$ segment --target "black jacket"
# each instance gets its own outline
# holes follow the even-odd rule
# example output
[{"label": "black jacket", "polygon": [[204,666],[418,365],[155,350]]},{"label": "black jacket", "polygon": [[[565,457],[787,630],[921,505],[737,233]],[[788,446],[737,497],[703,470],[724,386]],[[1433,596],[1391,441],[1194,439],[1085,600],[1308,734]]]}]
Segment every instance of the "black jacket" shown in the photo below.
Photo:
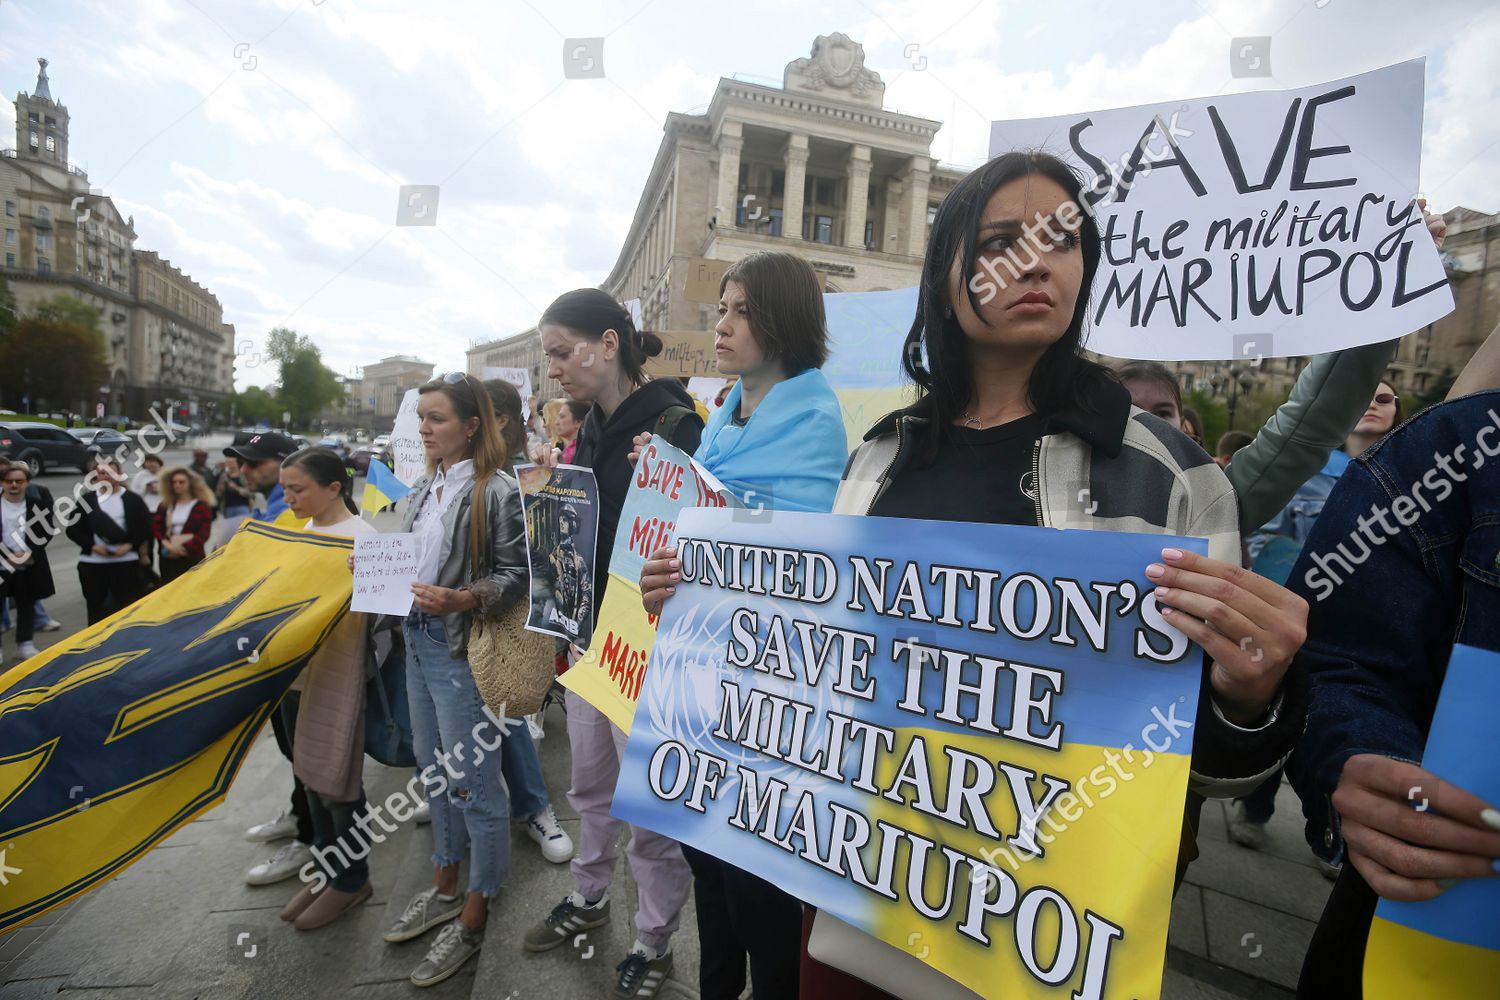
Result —
[{"label": "black jacket", "polygon": [[593,606],[597,610],[604,598],[609,563],[624,501],[628,492],[633,470],[628,458],[635,436],[643,432],[655,432],[665,412],[673,406],[687,408],[669,442],[691,456],[698,446],[704,425],[694,409],[692,398],[680,383],[672,379],[656,379],[646,383],[625,399],[606,422],[597,403],[589,412],[580,431],[573,464],[591,468],[596,476],[600,497],[600,509],[594,575]]},{"label": "black jacket", "polygon": [[0,598],[7,596],[15,598],[18,604],[44,599],[55,595],[55,590],[46,548],[55,532],[52,522],[51,495],[43,486],[28,486],[25,496],[24,525],[29,526],[25,536],[26,546],[32,555],[31,561],[18,568],[12,568],[6,559],[0,558]]},{"label": "black jacket", "polygon": [[111,545],[129,544],[136,549],[153,541],[152,514],[141,496],[121,487],[124,505],[126,524],[123,531],[109,516],[99,511],[94,501],[97,494],[85,494],[80,498],[78,509],[79,515],[66,529],[67,536],[80,546],[81,554],[88,554],[92,551],[95,534]]}]

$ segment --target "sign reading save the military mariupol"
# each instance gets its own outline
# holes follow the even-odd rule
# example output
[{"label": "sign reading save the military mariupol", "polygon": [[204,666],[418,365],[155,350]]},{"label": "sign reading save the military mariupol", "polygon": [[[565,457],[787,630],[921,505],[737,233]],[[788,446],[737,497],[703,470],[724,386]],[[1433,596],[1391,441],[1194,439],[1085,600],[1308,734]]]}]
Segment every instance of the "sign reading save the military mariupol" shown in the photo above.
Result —
[{"label": "sign reading save the military mariupol", "polygon": [[676,526],[682,581],[664,607],[614,799],[613,815],[725,859],[892,946],[986,997],[1147,998],[1159,996],[1203,654],[1163,618],[1144,572],[1166,544],[1205,553],[1202,539],[780,512],[757,518],[705,507],[683,511]]},{"label": "sign reading save the military mariupol", "polygon": [[663,440],[653,440],[641,451],[622,511],[611,559],[605,596],[587,653],[563,675],[562,684],[586,700],[622,729],[629,733],[655,635],[657,619],[645,611],[638,582],[643,564],[655,550],[673,542],[678,515],[687,507],[702,506],[738,508],[742,506],[730,491],[686,454]]},{"label": "sign reading save the military mariupol", "polygon": [[114,877],[181,826],[222,801],[254,738],[310,655],[347,610],[353,586],[347,563],[352,540],[285,529],[251,521],[197,567],[134,604],[0,675],[0,894],[0,933],[13,928]]}]

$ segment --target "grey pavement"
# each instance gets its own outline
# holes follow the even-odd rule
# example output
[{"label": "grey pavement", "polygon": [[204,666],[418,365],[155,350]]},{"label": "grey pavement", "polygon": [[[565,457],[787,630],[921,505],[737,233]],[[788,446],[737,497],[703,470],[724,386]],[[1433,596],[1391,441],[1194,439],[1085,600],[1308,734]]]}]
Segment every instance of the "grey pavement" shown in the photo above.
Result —
[{"label": "grey pavement", "polygon": [[[0,938],[0,1000],[64,996],[166,999],[292,997],[556,1000],[608,996],[615,966],[633,941],[635,886],[621,853],[609,925],[545,954],[528,954],[518,947],[519,936],[572,888],[567,866],[549,864],[521,830],[512,831],[512,877],[493,907],[482,954],[446,983],[420,991],[406,981],[433,935],[400,945],[387,945],[379,935],[431,876],[428,828],[404,823],[371,853],[373,897],[355,913],[320,931],[303,933],[278,920],[278,911],[299,887],[295,880],[268,887],[246,886],[243,871],[270,854],[266,846],[244,841],[244,830],[286,808],[290,772],[267,729],[250,753],[225,803],[187,825],[129,869],[96,890]],[[1304,950],[1331,886],[1320,874],[1301,836],[1301,809],[1289,786],[1282,785],[1266,849],[1254,852],[1231,843],[1225,830],[1228,804],[1210,800],[1204,808],[1199,840],[1200,854],[1174,902],[1162,996],[1171,1000],[1292,997]],[[76,575],[76,548],[62,540],[50,552],[59,594],[46,604],[64,630],[36,635],[42,648],[82,627],[85,618]],[[546,720],[547,736],[540,745],[544,775],[561,823],[576,839],[578,824],[566,801],[569,765],[564,717],[555,707]],[[673,944],[677,965],[663,997],[696,997],[698,954],[695,914],[690,900]],[[366,790],[372,802],[401,791],[410,775],[366,761]],[[70,489],[77,475],[41,479],[55,494]],[[14,663],[13,632],[4,637],[6,653]],[[168,462],[187,457],[185,452],[167,453]]]}]

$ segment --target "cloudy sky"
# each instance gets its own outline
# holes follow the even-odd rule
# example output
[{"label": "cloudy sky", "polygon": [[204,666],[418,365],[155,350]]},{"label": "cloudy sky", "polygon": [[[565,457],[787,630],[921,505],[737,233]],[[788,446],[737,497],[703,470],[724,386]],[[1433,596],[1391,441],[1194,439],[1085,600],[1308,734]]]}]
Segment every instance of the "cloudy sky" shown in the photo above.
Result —
[{"label": "cloudy sky", "polygon": [[[466,345],[525,329],[562,290],[604,281],[617,257],[669,111],[703,111],[719,77],[737,75],[778,85],[786,62],[807,54],[815,34],[843,31],[864,45],[867,66],[883,75],[887,107],[945,122],[932,149],[942,161],[975,166],[986,156],[989,122],[1262,88],[1307,86],[1418,56],[1428,57],[1422,188],[1437,208],[1500,209],[1500,90],[1493,56],[1500,48],[1500,6],[1484,0],[1317,0],[1025,3],[960,0],[793,0],[719,7],[692,0],[545,3],[539,0],[0,0],[0,91],[33,89],[38,55],[48,57],[52,92],[71,112],[71,156],[137,225],[137,247],[159,251],[217,294],[250,352],[273,326],[288,325],[316,340],[330,365],[343,373],[393,353],[415,353],[444,370],[461,368]],[[395,226],[398,189],[407,183],[440,185],[436,227]],[[603,80],[564,76],[565,39],[603,37]],[[1269,36],[1271,77],[1235,77],[1229,58],[1238,36]],[[0,103],[0,145],[12,144],[14,108]],[[268,381],[268,368],[240,365],[239,387]]]}]

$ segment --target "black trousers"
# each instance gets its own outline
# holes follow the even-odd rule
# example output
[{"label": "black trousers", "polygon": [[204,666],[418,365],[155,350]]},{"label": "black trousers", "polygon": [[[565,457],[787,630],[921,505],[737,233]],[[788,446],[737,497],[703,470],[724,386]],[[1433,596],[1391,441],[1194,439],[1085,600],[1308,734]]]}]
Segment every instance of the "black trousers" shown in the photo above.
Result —
[{"label": "black trousers", "polygon": [[146,593],[141,564],[133,557],[129,562],[111,563],[78,563],[78,571],[81,589],[86,602],[88,622],[91,625],[132,604]]},{"label": "black trousers", "polygon": [[195,556],[173,557],[161,556],[159,562],[161,583],[165,584],[176,578],[203,561],[204,556]]},{"label": "black trousers", "polygon": [[1327,902],[1306,953],[1298,984],[1297,996],[1303,1000],[1361,1000],[1363,969],[1367,941],[1378,897],[1347,859]]},{"label": "black trousers", "polygon": [[683,844],[682,850],[694,875],[694,891],[701,950],[700,993],[702,1000],[736,1000],[744,990],[747,953],[754,996],[758,1000],[777,1000],[799,996],[802,904],[770,883],[716,858]]},{"label": "black trousers", "polygon": [[[294,787],[290,797],[291,811],[297,822],[296,839],[303,844],[312,845],[314,841],[314,832],[311,809],[308,800],[308,794],[303,784],[293,773]],[[280,750],[289,763],[293,761],[293,738],[296,722],[296,704],[288,712],[284,712],[281,705],[271,714],[273,733]],[[288,691],[288,698],[296,693]]]}]

